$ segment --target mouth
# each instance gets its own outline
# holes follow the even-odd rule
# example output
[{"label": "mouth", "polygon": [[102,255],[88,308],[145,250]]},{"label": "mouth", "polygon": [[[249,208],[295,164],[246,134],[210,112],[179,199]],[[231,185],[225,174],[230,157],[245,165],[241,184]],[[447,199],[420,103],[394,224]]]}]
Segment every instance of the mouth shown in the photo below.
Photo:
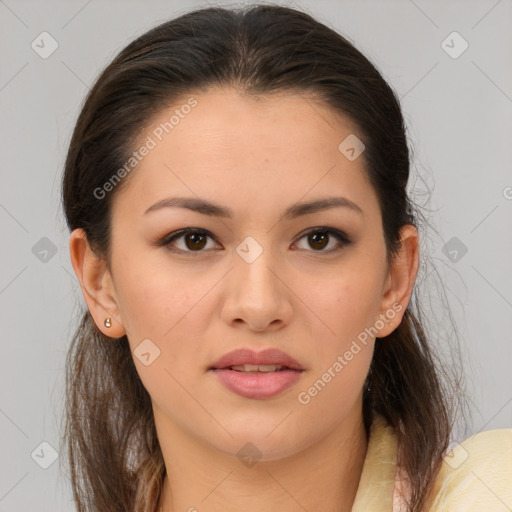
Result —
[{"label": "mouth", "polygon": [[211,370],[231,370],[239,373],[250,374],[265,374],[286,371],[293,371],[302,372],[302,369],[294,369],[284,365],[266,364],[243,364],[239,365],[233,365],[220,368],[212,367]]},{"label": "mouth", "polygon": [[288,367],[277,365],[259,365],[245,364],[219,368],[212,368],[210,371],[215,377],[226,389],[235,394],[244,398],[255,399],[268,399],[279,395],[296,384],[299,380],[304,370],[295,370]]},{"label": "mouth", "polygon": [[250,348],[239,348],[226,354],[216,361],[210,366],[209,370],[229,370],[242,373],[273,373],[292,370],[302,372],[304,369],[300,363],[288,354],[275,348],[268,348],[257,352]]},{"label": "mouth", "polygon": [[224,355],[209,368],[209,373],[215,375],[215,379],[223,385],[229,391],[245,398],[256,399],[265,399],[275,397],[296,384],[305,370],[299,362],[284,352],[275,348],[268,348],[257,352],[250,348],[246,347],[237,349]]},{"label": "mouth", "polygon": [[305,370],[298,361],[287,354],[276,349],[268,349],[258,352],[246,348],[237,350],[225,355],[209,368],[209,372],[215,375],[215,379],[231,392],[244,398],[255,399],[269,399],[279,395],[296,384]]}]

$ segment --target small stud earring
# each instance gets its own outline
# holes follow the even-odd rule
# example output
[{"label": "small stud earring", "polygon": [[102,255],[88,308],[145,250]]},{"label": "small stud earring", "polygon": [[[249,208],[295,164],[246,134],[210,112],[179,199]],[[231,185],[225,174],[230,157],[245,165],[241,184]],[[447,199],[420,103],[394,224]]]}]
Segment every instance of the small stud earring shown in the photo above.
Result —
[{"label": "small stud earring", "polygon": [[110,328],[112,324],[111,323],[111,318],[109,317],[105,319],[104,323],[105,327]]}]

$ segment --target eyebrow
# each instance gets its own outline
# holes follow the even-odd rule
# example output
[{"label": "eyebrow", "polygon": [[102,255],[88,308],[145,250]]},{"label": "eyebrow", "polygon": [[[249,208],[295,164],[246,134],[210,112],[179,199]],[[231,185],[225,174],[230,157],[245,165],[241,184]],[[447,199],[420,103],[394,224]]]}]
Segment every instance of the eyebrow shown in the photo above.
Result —
[{"label": "eyebrow", "polygon": [[[174,197],[160,200],[147,209],[144,214],[166,208],[178,207],[188,209],[207,216],[215,216],[225,218],[233,218],[233,211],[229,208],[198,198]],[[362,209],[354,202],[344,197],[328,197],[308,202],[296,203],[287,208],[283,215],[283,219],[290,219],[328,209],[339,207],[347,208],[364,216]]]}]

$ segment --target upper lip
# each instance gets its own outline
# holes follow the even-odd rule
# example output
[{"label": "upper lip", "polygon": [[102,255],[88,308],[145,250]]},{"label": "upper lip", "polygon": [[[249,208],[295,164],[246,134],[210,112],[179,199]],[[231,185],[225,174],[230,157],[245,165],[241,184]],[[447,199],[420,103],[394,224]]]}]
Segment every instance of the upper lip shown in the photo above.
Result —
[{"label": "upper lip", "polygon": [[298,370],[303,370],[302,365],[293,358],[280,350],[273,348],[265,349],[258,352],[248,348],[237,349],[228,353],[223,356],[212,365],[209,369],[219,369],[226,368],[231,366],[247,364],[260,365],[276,365],[285,366],[291,369]]}]

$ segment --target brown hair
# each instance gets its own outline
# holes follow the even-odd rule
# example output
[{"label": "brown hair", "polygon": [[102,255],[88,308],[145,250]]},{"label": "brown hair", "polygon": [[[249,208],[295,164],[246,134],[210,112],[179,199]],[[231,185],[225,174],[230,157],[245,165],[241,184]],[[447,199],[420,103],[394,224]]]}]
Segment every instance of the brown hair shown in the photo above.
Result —
[{"label": "brown hair", "polygon": [[[400,246],[399,229],[406,224],[418,224],[414,206],[406,192],[409,175],[410,158],[399,100],[372,63],[341,35],[302,11],[275,5],[252,5],[242,9],[208,8],[193,11],[155,27],[126,46],[103,71],[89,93],[80,112],[69,147],[62,184],[63,207],[69,229],[83,228],[92,249],[110,265],[110,212],[113,199],[129,178],[125,179],[101,200],[93,193],[118,171],[133,151],[138,137],[154,114],[186,94],[215,85],[235,87],[245,94],[269,94],[283,90],[314,93],[334,110],[354,120],[365,145],[365,169],[378,196],[389,263]],[[67,356],[66,437],[74,496],[78,512],[155,512],[166,470],[156,434],[150,399],[136,371],[126,336],[116,339],[105,337],[94,323],[89,311],[85,311]],[[429,345],[417,295],[413,296],[400,325],[387,337],[377,341],[363,396],[363,418],[368,434],[375,413],[382,415],[396,430],[399,449],[399,463],[408,476],[412,492],[409,511],[421,510],[447,448],[453,423],[449,384],[459,386],[456,380],[449,381]]]}]

